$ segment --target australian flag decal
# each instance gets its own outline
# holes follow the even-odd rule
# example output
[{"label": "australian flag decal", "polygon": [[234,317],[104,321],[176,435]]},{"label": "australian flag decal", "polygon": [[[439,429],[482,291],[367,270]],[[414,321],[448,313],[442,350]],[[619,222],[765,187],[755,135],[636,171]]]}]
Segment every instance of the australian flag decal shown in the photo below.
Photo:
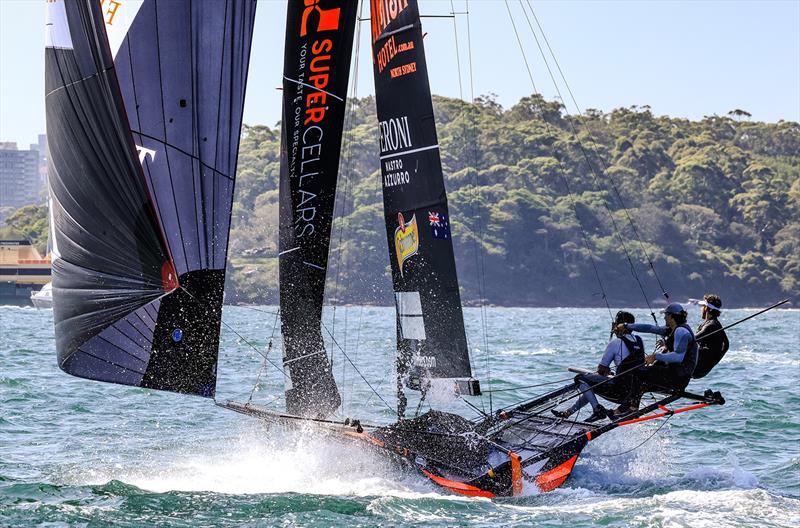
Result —
[{"label": "australian flag decal", "polygon": [[428,215],[429,223],[431,228],[432,236],[438,239],[450,239],[451,237],[449,222],[446,214],[435,212],[429,212]]}]

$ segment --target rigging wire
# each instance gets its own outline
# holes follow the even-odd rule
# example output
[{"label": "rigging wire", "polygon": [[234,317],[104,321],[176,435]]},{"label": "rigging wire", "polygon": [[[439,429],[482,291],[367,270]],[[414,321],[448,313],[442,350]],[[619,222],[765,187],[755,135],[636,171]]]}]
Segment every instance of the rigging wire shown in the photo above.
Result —
[{"label": "rigging wire", "polygon": [[[364,375],[360,371],[349,357],[325,324],[321,322],[321,326],[329,335],[334,345],[338,348],[345,358],[351,365],[355,371],[367,385],[389,409],[395,412],[386,402],[374,388]],[[276,365],[272,360],[268,360],[267,356],[256,347],[250,343],[239,333],[232,327],[223,321],[222,322],[223,324],[248,344],[257,352],[282,372],[284,376],[288,377],[284,370]],[[244,308],[265,313],[275,313],[270,311],[264,310],[251,306],[244,306]]]},{"label": "rigging wire", "polygon": [[505,5],[513,28],[516,39],[520,46],[520,49],[527,72],[535,93],[540,93],[536,86],[529,63],[526,56],[519,33],[518,32],[516,24],[508,2],[508,0],[504,0]]},{"label": "rigging wire", "polygon": [[[353,183],[350,175],[353,163],[353,144],[356,100],[358,92],[361,23],[357,21],[354,33],[354,49],[351,61],[352,66],[351,71],[352,82],[350,92],[347,99],[347,104],[343,126],[342,146],[344,151],[340,161],[340,168],[339,172],[344,184],[342,192],[337,193],[341,205],[339,215],[338,238],[335,262],[336,271],[333,283],[333,290],[338,296],[343,255],[344,251],[342,246],[345,234],[349,233],[350,221],[347,215],[348,209],[347,205]],[[335,333],[336,317],[336,311],[338,299],[331,303],[333,307],[332,322],[332,333]],[[363,1],[359,0],[358,11],[355,18],[360,21],[363,10]],[[345,324],[344,337],[345,347],[347,344],[347,312],[345,312]],[[331,354],[331,368],[333,368],[333,354]]]},{"label": "rigging wire", "polygon": [[[559,174],[563,183],[566,188],[575,217],[578,221],[578,226],[591,262],[594,273],[601,291],[600,293],[608,311],[611,320],[615,319],[614,318],[600,274],[589,240],[578,212],[577,203],[567,178],[563,160],[554,156],[558,162],[559,170]],[[655,315],[640,280],[624,240],[614,218],[613,214],[604,198],[603,202],[611,220],[614,231],[624,251],[630,265],[631,271],[638,284],[648,308],[655,321]],[[588,153],[584,147],[573,126],[573,136],[577,142],[580,149],[592,174],[594,174],[594,167],[591,163]],[[525,48],[515,27],[514,33],[517,39],[522,57],[526,64],[526,68],[530,71],[525,54]],[[512,25],[514,25],[514,18],[507,0],[504,0]],[[555,125],[545,120],[544,125],[548,128],[555,128]],[[551,70],[543,53],[542,56],[549,71]],[[541,93],[536,89],[536,85],[532,83],[533,87],[535,93]],[[597,184],[597,177],[595,174],[595,183]],[[568,119],[568,121],[572,126],[572,121]],[[565,110],[569,116],[568,110],[564,107]],[[553,149],[555,155],[555,145]]]},{"label": "rigging wire", "polygon": [[[543,40],[551,55],[563,82],[578,113],[578,118],[587,130],[589,138],[593,146],[597,150],[597,144],[594,136],[572,91],[567,81],[562,69],[541,25],[536,15],[530,0],[526,0],[528,7],[539,30]],[[663,285],[637,228],[630,214],[628,209],[624,204],[618,187],[612,178],[609,180],[628,221],[652,272],[665,298],[669,301],[669,294]],[[603,159],[599,158],[604,167],[604,171],[609,168]]]},{"label": "rigging wire", "polygon": [[[464,95],[462,79],[462,72],[460,56],[460,49],[458,36],[457,15],[462,14],[467,15],[467,19],[468,27],[467,31],[468,39],[468,48],[471,58],[471,43],[469,37],[469,8],[467,0],[466,10],[460,13],[456,12],[453,0],[450,0],[451,13],[453,21],[454,41],[456,53],[456,62],[459,86],[459,100],[464,101]],[[480,303],[482,306],[484,297],[481,287],[481,271],[478,261],[479,248],[478,247],[478,241],[473,237],[473,248],[476,258],[476,281],[478,284]],[[477,157],[474,151],[474,142],[475,138],[474,127],[474,119],[469,121],[472,126],[468,129],[472,134],[472,140],[465,135],[466,143],[472,145],[473,153],[473,166],[477,165]],[[481,312],[482,316],[481,323],[481,330],[484,343],[487,343],[487,337],[488,329],[483,318],[483,312]],[[469,337],[465,332],[467,343],[467,353],[470,364],[474,364],[472,356],[472,350]],[[480,412],[485,415],[485,409],[483,396],[481,393],[480,400],[482,409]],[[464,104],[461,108],[461,114],[465,111],[470,112],[468,105]],[[473,83],[471,66],[470,62],[470,84],[471,92]],[[487,366],[489,381],[491,385],[490,371]],[[477,180],[475,179],[474,184],[477,192]],[[478,239],[482,239],[482,235],[479,233]],[[491,394],[490,396],[490,413],[491,411]],[[477,227],[482,231],[482,225]],[[486,358],[488,358],[488,345]]]},{"label": "rigging wire", "polygon": [[[575,196],[569,183],[563,161],[556,155],[555,146],[553,146],[553,154],[558,163],[558,172],[566,189],[571,207],[576,218],[583,242],[589,256],[592,267],[597,281],[601,291],[601,296],[608,310],[610,318],[613,322],[614,317],[608,299],[603,282],[601,278],[588,236],[581,220],[576,203]],[[529,74],[532,85],[535,93],[539,93],[534,82],[524,49],[524,46],[514,23],[514,18],[509,5],[508,0],[504,0],[522,56]],[[543,120],[547,128],[554,128],[554,126],[545,120]]]},{"label": "rigging wire", "polygon": [[610,454],[600,453],[596,454],[592,454],[592,456],[613,457],[620,456],[631,452],[638,449],[653,438],[667,423],[674,414],[671,414],[666,416],[666,417],[651,435],[650,435],[643,441],[637,445],[627,450],[617,453]]},{"label": "rigging wire", "polygon": [[[536,33],[531,22],[524,4],[519,0],[524,15],[558,96],[562,103],[567,120],[574,139],[575,139],[595,184],[598,188],[602,188],[600,184],[600,178],[588,152],[580,139],[571,115],[564,101],[561,91]],[[614,232],[624,252],[632,274],[638,285],[653,320],[657,325],[657,320],[630,254],[622,236],[622,232],[606,199],[603,197],[603,203],[613,227]],[[617,186],[612,179],[608,178],[611,182],[621,206],[633,226],[632,220],[623,202]],[[662,288],[665,297],[669,300],[669,294]],[[640,237],[639,241],[644,253],[644,245]],[[597,158],[603,163],[602,158],[598,153]],[[508,0],[505,1],[508,8]],[[528,6],[532,9],[529,1]]]},{"label": "rigging wire", "polygon": [[[234,328],[226,322],[220,316],[220,322],[224,325],[245,343],[274,367],[285,377],[288,377],[288,375],[281,366],[277,365],[275,362],[268,358],[268,355],[263,352],[248,340]],[[204,307],[208,306],[203,303],[189,291],[181,285],[178,287],[187,294],[192,299],[197,303]],[[267,312],[271,314],[275,312]]]},{"label": "rigging wire", "polygon": [[396,410],[391,407],[377,391],[364,375],[361,372],[343,348],[339,344],[334,335],[330,331],[324,323],[321,323],[322,328],[328,333],[333,343],[340,351],[346,360],[350,363],[354,370],[381,401],[388,408],[394,413],[396,414]]},{"label": "rigging wire", "polygon": [[503,392],[519,390],[542,387],[562,383],[574,380],[574,376],[566,378],[548,382],[541,383],[533,385],[522,386],[489,390],[483,392]]},{"label": "rigging wire", "polygon": [[274,337],[275,337],[275,332],[277,325],[279,312],[276,312],[271,335],[268,344],[267,349],[264,356],[264,360],[260,368],[254,384],[251,390],[250,394],[248,398],[248,403],[250,403],[258,386],[260,382],[261,377],[265,370],[267,365],[266,359],[269,355],[270,351],[272,350]]},{"label": "rigging wire", "polygon": [[[473,243],[478,289],[481,326],[483,336],[485,360],[487,375],[487,383],[490,389],[492,385],[491,364],[491,355],[489,347],[487,317],[485,295],[485,263],[484,256],[481,250],[483,245],[483,223],[478,220],[477,233],[477,239],[473,237]],[[479,199],[478,191],[479,187],[477,164],[478,166],[476,113],[473,107],[467,106],[469,121],[468,129],[472,137],[470,142],[472,158],[472,165],[474,170],[473,183],[475,200]],[[469,74],[470,105],[474,105],[475,98],[474,89],[474,81],[471,39],[471,24],[469,4],[469,0],[466,0],[464,13],[466,17],[467,27],[467,43]],[[489,389],[489,414],[493,413],[493,395]],[[483,408],[483,396],[480,402]]]}]

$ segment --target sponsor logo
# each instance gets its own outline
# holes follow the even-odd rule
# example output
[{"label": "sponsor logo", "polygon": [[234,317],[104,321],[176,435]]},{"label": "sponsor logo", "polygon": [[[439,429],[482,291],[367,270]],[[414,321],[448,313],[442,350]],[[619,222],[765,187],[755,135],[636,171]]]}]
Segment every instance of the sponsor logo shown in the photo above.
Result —
[{"label": "sponsor logo", "polygon": [[312,13],[316,12],[318,16],[317,26],[314,32],[329,31],[336,31],[339,27],[340,8],[323,9],[318,5],[320,0],[304,0],[305,9],[302,14],[300,32],[300,36],[306,36],[308,32],[308,20]]},{"label": "sponsor logo", "polygon": [[113,22],[118,10],[123,4],[125,0],[100,0],[101,11],[103,12],[104,20],[107,25],[113,25]]},{"label": "sponsor logo", "polygon": [[408,0],[371,0],[371,19],[372,39],[373,43],[377,41],[382,31],[402,13],[408,6]]},{"label": "sponsor logo", "polygon": [[144,165],[145,160],[148,156],[154,161],[156,154],[156,150],[148,149],[139,145],[135,145],[138,153],[140,164]]},{"label": "sponsor logo", "polygon": [[412,365],[415,367],[430,369],[432,368],[436,368],[437,364],[436,357],[432,356],[415,355],[412,359]]},{"label": "sponsor logo", "polygon": [[435,212],[429,212],[428,217],[432,235],[434,238],[441,239],[450,239],[450,230],[449,221],[446,214]]},{"label": "sponsor logo", "polygon": [[390,74],[391,78],[395,78],[403,76],[417,71],[417,65],[415,61],[410,63],[390,69]]},{"label": "sponsor logo", "polygon": [[323,185],[317,180],[323,175],[325,166],[325,137],[327,111],[332,103],[337,104],[332,99],[340,99],[329,91],[329,85],[332,81],[332,63],[339,47],[339,36],[336,32],[325,36],[324,32],[335,32],[340,29],[341,1],[315,0],[303,0],[303,8],[298,32],[300,37],[305,37],[298,45],[297,79],[290,79],[295,84],[286,94],[291,94],[291,113],[286,116],[287,124],[291,123],[289,154],[289,172],[292,179],[292,202],[295,213],[294,228],[297,237],[306,237],[316,233],[318,218],[317,202]]},{"label": "sponsor logo", "polygon": [[380,149],[382,154],[412,147],[412,140],[407,115],[399,118],[391,118],[387,120],[379,122],[380,128]]},{"label": "sponsor logo", "polygon": [[403,159],[398,157],[384,162],[383,167],[384,186],[385,188],[406,184],[410,182],[410,175],[408,171],[403,169]]},{"label": "sponsor logo", "polygon": [[407,259],[418,253],[419,245],[419,234],[415,215],[412,215],[412,219],[406,223],[402,213],[398,213],[398,222],[399,226],[396,228],[394,237],[396,256],[401,275],[402,277],[404,263]]},{"label": "sponsor logo", "polygon": [[137,14],[142,7],[144,0],[99,0],[100,7],[105,26],[112,57],[116,58],[119,50],[128,33]]},{"label": "sponsor logo", "polygon": [[388,64],[397,54],[414,49],[414,41],[408,41],[397,44],[394,36],[391,36],[377,53],[377,64],[379,73],[381,73]]}]

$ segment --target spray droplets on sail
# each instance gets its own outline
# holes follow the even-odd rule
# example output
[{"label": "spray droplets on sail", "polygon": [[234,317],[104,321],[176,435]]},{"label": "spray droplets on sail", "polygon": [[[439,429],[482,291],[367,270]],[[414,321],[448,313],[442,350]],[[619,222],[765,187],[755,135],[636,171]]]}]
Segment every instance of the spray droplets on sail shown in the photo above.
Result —
[{"label": "spray droplets on sail", "polygon": [[321,324],[323,301],[345,110],[345,103],[358,2],[340,0],[325,2],[323,7],[316,2],[289,2],[287,14],[284,65],[282,129],[281,144],[279,261],[281,322],[284,341],[284,369],[288,376],[286,394],[287,411],[295,415],[323,417],[338,409],[341,401],[323,343]]},{"label": "spray droplets on sail", "polygon": [[[451,392],[455,391],[455,380],[472,378],[464,325],[450,229],[450,218],[441,164],[417,2],[413,0],[394,2],[371,0],[371,28],[377,114],[380,126],[380,154],[385,220],[397,314],[398,363],[400,415],[404,408],[403,384],[424,390],[433,383],[446,385]],[[463,388],[463,392],[478,392],[475,382]]]}]

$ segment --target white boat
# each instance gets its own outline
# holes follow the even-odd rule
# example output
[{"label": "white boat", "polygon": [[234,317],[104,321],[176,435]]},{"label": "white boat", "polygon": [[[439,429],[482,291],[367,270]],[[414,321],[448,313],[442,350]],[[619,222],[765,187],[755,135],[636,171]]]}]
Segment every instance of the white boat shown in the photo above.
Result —
[{"label": "white boat", "polygon": [[51,309],[53,305],[52,292],[52,282],[48,282],[38,291],[31,292],[31,301],[37,309]]}]

